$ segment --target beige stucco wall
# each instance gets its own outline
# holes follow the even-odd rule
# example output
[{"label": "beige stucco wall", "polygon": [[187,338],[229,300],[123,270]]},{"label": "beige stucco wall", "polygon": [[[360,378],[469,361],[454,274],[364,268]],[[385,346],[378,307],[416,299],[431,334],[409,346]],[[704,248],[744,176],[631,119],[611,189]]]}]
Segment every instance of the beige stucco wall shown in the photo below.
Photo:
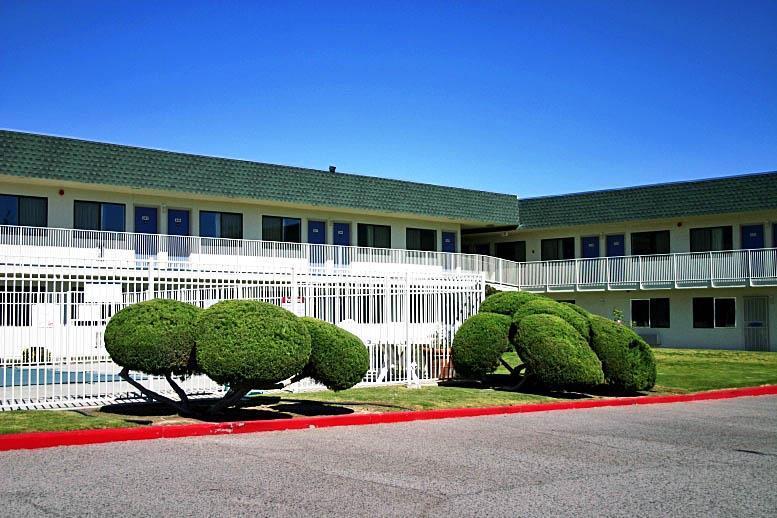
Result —
[{"label": "beige stucco wall", "polygon": [[[605,292],[561,293],[549,294],[555,300],[572,300],[589,311],[610,318],[614,308],[623,311],[626,322],[632,322],[630,300],[668,297],[670,301],[670,327],[657,329],[643,328],[636,328],[637,332],[659,333],[663,347],[688,347],[734,349],[741,349],[745,348],[744,335],[744,307],[743,298],[750,296],[766,296],[769,300],[769,331],[770,349],[777,352],[777,288],[735,288],[729,289],[707,288],[703,289],[626,291],[622,292],[612,291]],[[692,301],[693,297],[732,297],[736,299],[736,328],[697,329],[693,327]]]},{"label": "beige stucco wall", "polygon": [[[191,211],[191,235],[199,235],[199,210],[234,212],[243,214],[243,230],[245,239],[261,239],[262,215],[268,215],[300,218],[302,222],[302,240],[307,242],[308,220],[327,221],[327,243],[332,243],[333,223],[340,222],[351,224],[351,244],[356,245],[358,223],[390,225],[392,229],[392,247],[401,249],[406,247],[406,228],[434,229],[437,233],[437,251],[442,249],[442,232],[454,232],[456,236],[456,248],[461,249],[460,223],[412,217],[400,214],[370,214],[358,211],[336,210],[289,204],[277,204],[247,200],[218,199],[184,195],[179,193],[146,192],[136,190],[104,188],[97,186],[79,186],[34,180],[20,182],[16,179],[0,176],[0,194],[39,196],[48,198],[48,223],[50,227],[63,228],[73,228],[73,201],[78,200],[123,203],[126,207],[126,231],[134,232],[134,206],[159,207],[159,233],[167,233],[167,209],[185,209]],[[65,193],[59,194],[61,188]]]},{"label": "beige stucco wall", "polygon": [[525,240],[526,244],[527,261],[539,261],[541,252],[540,243],[542,239],[571,237],[575,237],[575,257],[581,257],[581,237],[600,236],[600,255],[606,255],[606,235],[625,234],[625,253],[630,254],[632,232],[670,230],[670,252],[690,252],[690,229],[695,228],[733,225],[733,247],[738,250],[741,241],[740,226],[751,224],[765,224],[765,243],[767,247],[775,246],[772,223],[777,223],[777,210],[733,214],[689,217],[659,220],[635,221],[612,224],[592,225],[536,230],[519,230],[479,235],[463,235],[464,243],[478,244],[489,243],[493,254],[494,250],[493,243]]}]

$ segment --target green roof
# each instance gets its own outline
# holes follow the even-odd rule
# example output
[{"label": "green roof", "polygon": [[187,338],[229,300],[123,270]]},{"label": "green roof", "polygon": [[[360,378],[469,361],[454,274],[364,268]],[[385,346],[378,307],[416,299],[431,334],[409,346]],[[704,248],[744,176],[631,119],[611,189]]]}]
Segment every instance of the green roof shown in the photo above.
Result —
[{"label": "green roof", "polygon": [[678,182],[555,196],[538,197],[519,200],[520,228],[532,228],[563,227],[568,226],[715,214],[735,213],[762,210],[777,209],[777,172],[762,173],[703,180]]},{"label": "green roof", "polygon": [[501,194],[372,177],[261,163],[172,152],[4,130],[0,130],[0,174],[22,177],[157,190],[272,201],[335,208],[344,208],[442,218],[464,223],[503,225],[517,225],[517,198],[513,195]]}]

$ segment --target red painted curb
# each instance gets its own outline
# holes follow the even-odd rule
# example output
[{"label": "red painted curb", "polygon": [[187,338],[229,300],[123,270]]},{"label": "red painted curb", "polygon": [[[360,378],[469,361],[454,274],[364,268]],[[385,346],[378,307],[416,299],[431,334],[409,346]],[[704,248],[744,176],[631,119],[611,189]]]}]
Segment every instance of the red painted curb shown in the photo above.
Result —
[{"label": "red painted curb", "polygon": [[508,406],[443,409],[424,411],[411,411],[298,418],[267,421],[242,421],[222,423],[203,423],[180,425],[162,425],[133,428],[124,428],[47,432],[36,432],[0,435],[0,451],[47,448],[51,447],[93,444],[110,442],[189,437],[197,436],[247,433],[341,426],[362,425],[507,414],[542,412],[549,411],[684,402],[725,399],[752,396],[777,395],[777,385],[718,390],[689,394],[565,401]]}]

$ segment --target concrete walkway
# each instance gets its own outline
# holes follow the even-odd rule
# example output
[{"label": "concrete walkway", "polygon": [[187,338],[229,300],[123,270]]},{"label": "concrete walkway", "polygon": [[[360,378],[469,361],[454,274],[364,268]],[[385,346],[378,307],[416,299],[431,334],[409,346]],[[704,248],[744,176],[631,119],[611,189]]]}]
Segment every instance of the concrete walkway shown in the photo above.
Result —
[{"label": "concrete walkway", "polygon": [[119,513],[125,516],[381,516],[389,515],[424,516],[774,516],[777,511],[777,396],[623,408],[610,408],[370,426],[124,443],[1,453],[0,507],[5,516],[102,516]]}]

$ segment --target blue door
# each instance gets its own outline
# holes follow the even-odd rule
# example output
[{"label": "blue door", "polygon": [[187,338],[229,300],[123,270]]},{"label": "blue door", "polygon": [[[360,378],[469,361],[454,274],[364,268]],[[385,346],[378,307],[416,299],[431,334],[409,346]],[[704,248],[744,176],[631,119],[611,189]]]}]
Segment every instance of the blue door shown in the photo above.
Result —
[{"label": "blue door", "polygon": [[324,221],[316,221],[308,220],[308,243],[311,244],[309,257],[310,263],[314,265],[322,265],[325,261],[326,247],[317,245],[324,245],[326,242],[326,226]]},{"label": "blue door", "polygon": [[333,230],[333,244],[340,246],[350,246],[350,224],[346,223],[334,223]]},{"label": "blue door", "polygon": [[321,245],[326,243],[326,231],[325,222],[321,221],[308,221],[308,243],[312,244]]},{"label": "blue door", "polygon": [[442,251],[449,253],[456,253],[456,234],[453,232],[442,232]]},{"label": "blue door", "polygon": [[135,207],[135,233],[158,234],[158,224],[157,209],[149,207]]},{"label": "blue door", "polygon": [[588,237],[581,237],[582,258],[596,258],[600,256],[600,240],[598,236],[590,236]]},{"label": "blue door", "polygon": [[741,228],[741,249],[757,249],[764,248],[765,241],[764,238],[764,225],[743,225]]},{"label": "blue door", "polygon": [[[167,218],[168,222],[167,233],[172,236],[190,236],[190,214],[188,210],[169,209]],[[171,237],[168,240],[168,254],[172,257],[187,257],[190,252],[190,240],[181,238]]]},{"label": "blue door", "polygon": [[625,235],[609,235],[606,237],[607,253],[607,257],[616,257],[625,255]]},{"label": "blue door", "polygon": [[[340,246],[350,246],[351,243],[350,238],[350,223],[334,223],[333,228],[333,244]],[[350,254],[352,253],[352,249],[335,249],[335,263],[342,266],[346,266],[350,264]]]},{"label": "blue door", "polygon": [[145,234],[151,234],[154,236],[144,235],[134,236],[135,240],[135,250],[136,254],[146,256],[156,254],[158,247],[157,243],[158,225],[158,216],[157,208],[147,207],[135,207],[135,220],[134,227],[136,233]]}]

